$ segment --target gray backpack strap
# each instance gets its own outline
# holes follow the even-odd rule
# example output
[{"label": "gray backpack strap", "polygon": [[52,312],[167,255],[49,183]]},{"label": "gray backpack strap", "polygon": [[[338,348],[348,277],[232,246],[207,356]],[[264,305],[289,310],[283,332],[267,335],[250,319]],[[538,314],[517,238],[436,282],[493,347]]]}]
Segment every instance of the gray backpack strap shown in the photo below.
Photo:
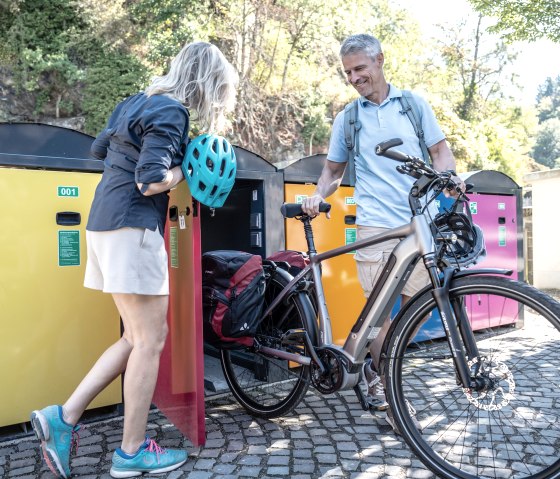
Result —
[{"label": "gray backpack strap", "polygon": [[345,106],[344,113],[344,132],[345,140],[348,151],[348,157],[349,181],[351,186],[355,185],[356,178],[355,167],[355,157],[359,155],[359,137],[358,132],[361,128],[361,123],[358,119],[358,100],[355,100]]},{"label": "gray backpack strap", "polygon": [[402,95],[399,100],[403,109],[402,113],[406,113],[409,119],[412,124],[417,137],[418,137],[422,153],[423,158],[426,164],[431,165],[431,157],[425,142],[423,129],[422,128],[422,116],[417,104],[409,90],[402,90]]}]

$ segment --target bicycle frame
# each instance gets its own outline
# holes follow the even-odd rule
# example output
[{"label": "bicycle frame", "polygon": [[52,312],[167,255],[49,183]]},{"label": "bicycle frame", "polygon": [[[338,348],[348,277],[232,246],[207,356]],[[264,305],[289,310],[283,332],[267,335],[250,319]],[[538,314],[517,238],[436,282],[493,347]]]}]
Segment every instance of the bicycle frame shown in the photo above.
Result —
[{"label": "bicycle frame", "polygon": [[[418,260],[423,257],[431,277],[434,288],[440,286],[434,261],[435,251],[435,244],[426,213],[413,216],[410,223],[387,231],[381,234],[321,253],[310,253],[310,263],[299,273],[294,278],[272,302],[264,312],[263,316],[267,315],[291,293],[294,287],[311,271],[313,277],[318,308],[319,324],[319,347],[329,346],[340,350],[353,364],[363,362],[368,352],[367,346],[377,336],[385,319],[389,315],[409,276]],[[332,330],[322,282],[320,264],[325,260],[392,239],[401,239],[393,250],[365,305],[342,348],[332,343]]]}]

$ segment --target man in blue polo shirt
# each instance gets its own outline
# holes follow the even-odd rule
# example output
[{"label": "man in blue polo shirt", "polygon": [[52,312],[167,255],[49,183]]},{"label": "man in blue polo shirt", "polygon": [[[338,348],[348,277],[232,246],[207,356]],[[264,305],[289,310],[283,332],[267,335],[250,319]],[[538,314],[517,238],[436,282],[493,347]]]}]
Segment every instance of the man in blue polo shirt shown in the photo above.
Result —
[{"label": "man in blue polo shirt", "polygon": [[[359,137],[360,153],[355,159],[356,182],[354,195],[357,206],[357,240],[362,239],[409,222],[411,216],[407,198],[414,179],[397,172],[395,161],[375,155],[375,147],[378,143],[397,137],[404,141],[399,150],[410,155],[422,158],[422,150],[413,124],[404,112],[399,98],[403,95],[400,90],[386,81],[383,70],[384,58],[379,41],[371,35],[359,34],[348,37],[341,46],[340,56],[348,81],[360,95],[358,102],[358,117],[362,128],[356,133]],[[348,151],[345,139],[343,111],[338,114],[334,121],[327,159],[314,194],[303,202],[303,210],[310,215],[318,214],[319,203],[332,194],[338,188],[348,160]],[[455,170],[455,160],[429,104],[417,94],[413,96],[420,112],[425,143],[432,159],[432,165],[437,171]],[[370,293],[397,240],[359,250],[356,255],[359,280],[366,296]],[[382,340],[390,322],[388,318],[382,331],[373,343],[371,349],[372,359],[364,364],[363,376],[368,390],[367,398],[373,409],[387,410],[382,380],[376,372]],[[403,290],[403,302],[407,300],[430,281],[421,261],[412,273]],[[389,414],[386,419],[394,428],[392,419]],[[458,184],[462,185],[462,181],[455,177]]]}]

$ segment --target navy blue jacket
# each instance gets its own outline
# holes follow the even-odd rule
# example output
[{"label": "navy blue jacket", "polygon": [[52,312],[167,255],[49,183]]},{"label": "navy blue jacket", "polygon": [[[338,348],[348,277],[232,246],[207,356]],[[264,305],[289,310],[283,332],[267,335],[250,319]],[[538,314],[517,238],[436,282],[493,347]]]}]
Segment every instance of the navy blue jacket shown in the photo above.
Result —
[{"label": "navy blue jacket", "polygon": [[104,160],[105,164],[101,181],[97,187],[88,220],[87,229],[91,231],[107,231],[127,227],[147,228],[153,231],[157,228],[163,236],[169,198],[168,191],[146,197],[138,190],[137,183],[157,183],[164,180],[169,169],[180,164],[184,156],[188,139],[189,115],[187,109],[178,101],[164,95],[147,96],[143,93],[139,93],[126,99],[115,108],[106,127],[95,140],[91,147],[91,154],[93,158]]}]

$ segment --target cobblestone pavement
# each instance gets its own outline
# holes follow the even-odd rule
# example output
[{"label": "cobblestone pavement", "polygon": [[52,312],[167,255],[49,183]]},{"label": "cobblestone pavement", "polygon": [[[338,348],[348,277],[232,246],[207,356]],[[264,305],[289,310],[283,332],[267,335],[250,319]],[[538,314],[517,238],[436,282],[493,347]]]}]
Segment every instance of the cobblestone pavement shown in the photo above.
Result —
[{"label": "cobblestone pavement", "polygon": [[[353,392],[320,396],[311,391],[291,416],[273,420],[253,419],[230,396],[206,402],[206,422],[207,440],[204,447],[196,448],[157,410],[151,411],[147,433],[165,447],[186,447],[190,457],[186,464],[178,470],[165,474],[144,477],[177,479],[280,478],[304,479],[334,477],[369,479],[378,478],[429,478],[434,477],[413,455],[405,444],[393,432],[385,420],[385,413],[374,416],[362,410]],[[122,417],[88,424],[81,434],[79,449],[71,462],[73,477],[108,479],[112,453],[119,446],[122,435]],[[53,475],[42,462],[37,441],[33,435],[18,440],[0,443],[0,477],[12,479],[53,479]]]},{"label": "cobblestone pavement", "polygon": [[[395,435],[385,420],[384,412],[374,416],[361,409],[352,391],[323,397],[310,390],[302,402],[289,417],[272,420],[255,419],[247,415],[229,394],[206,402],[206,422],[207,440],[204,447],[196,448],[156,409],[149,414],[148,434],[165,447],[185,447],[191,456],[186,464],[176,471],[161,475],[144,477],[179,479],[279,478],[308,479],[335,477],[367,479],[390,478],[431,478],[435,477],[419,462],[401,439]],[[120,445],[122,430],[122,417],[90,423],[81,433],[79,450],[71,462],[73,477],[108,479],[112,453]],[[42,462],[37,439],[30,435],[21,439],[0,442],[0,478],[15,479],[50,479],[54,477]],[[546,291],[558,299],[560,295],[558,290]]]}]

